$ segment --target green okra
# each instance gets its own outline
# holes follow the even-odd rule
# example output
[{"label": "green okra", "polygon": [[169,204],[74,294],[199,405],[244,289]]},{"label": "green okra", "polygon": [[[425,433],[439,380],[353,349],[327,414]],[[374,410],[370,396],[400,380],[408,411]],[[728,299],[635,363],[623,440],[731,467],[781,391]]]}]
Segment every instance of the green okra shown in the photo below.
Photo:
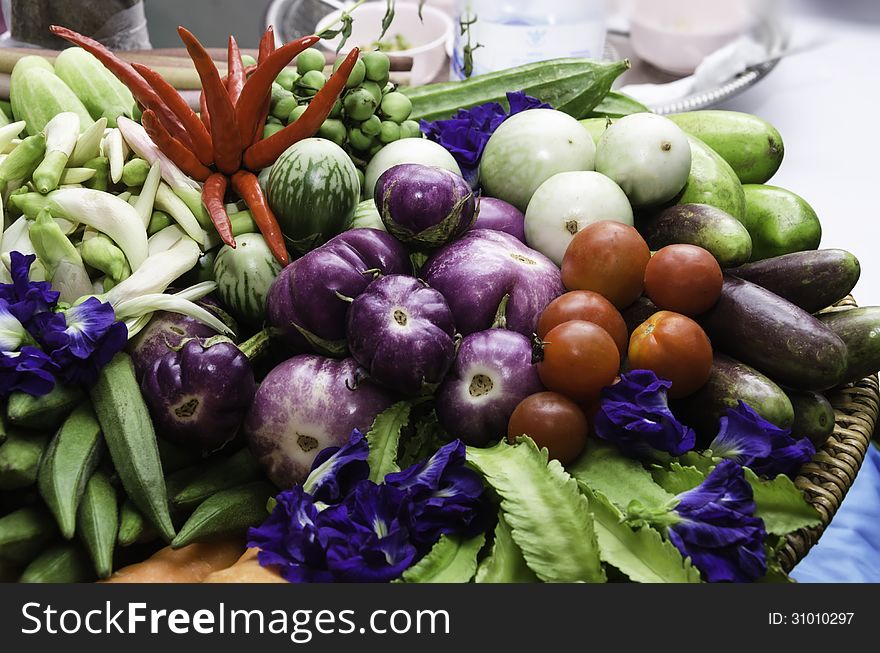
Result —
[{"label": "green okra", "polygon": [[195,506],[221,491],[235,487],[258,478],[261,472],[262,468],[247,448],[243,448],[238,452],[226,458],[221,459],[206,467],[204,471],[172,497],[172,503],[181,506]]},{"label": "green okra", "polygon": [[119,525],[118,506],[116,492],[106,474],[97,470],[88,481],[77,513],[78,531],[93,563],[96,572],[99,578],[106,578],[111,575],[113,568],[113,558]]},{"label": "green okra", "polygon": [[152,541],[158,538],[158,534],[153,526],[145,519],[143,515],[134,505],[130,500],[125,500],[120,511],[119,528],[117,536],[117,542],[119,546],[124,547]]},{"label": "green okra", "polygon": [[172,548],[179,548],[195,542],[211,540],[226,535],[246,533],[247,529],[263,522],[266,517],[266,503],[276,492],[273,486],[263,480],[242,486],[218,492],[200,504],[183,526],[172,542]]},{"label": "green okra", "polygon": [[87,555],[77,543],[65,543],[50,547],[38,555],[23,571],[18,582],[23,583],[77,583],[88,582],[94,579],[95,574]]},{"label": "green okra", "polygon": [[49,513],[40,507],[28,506],[17,510],[0,518],[0,560],[7,560],[21,564],[26,564],[35,558],[47,543],[51,541],[57,534],[54,521]]},{"label": "green okra", "polygon": [[6,441],[0,447],[0,491],[6,491],[29,487],[35,482],[42,457],[48,441],[48,437],[40,433],[31,433],[16,429],[7,435]]},{"label": "green okra", "polygon": [[9,396],[7,406],[7,417],[10,424],[32,429],[39,429],[51,432],[58,428],[69,414],[86,398],[83,389],[79,386],[56,383],[55,387],[48,394],[38,397],[33,396],[23,392],[14,392]]}]

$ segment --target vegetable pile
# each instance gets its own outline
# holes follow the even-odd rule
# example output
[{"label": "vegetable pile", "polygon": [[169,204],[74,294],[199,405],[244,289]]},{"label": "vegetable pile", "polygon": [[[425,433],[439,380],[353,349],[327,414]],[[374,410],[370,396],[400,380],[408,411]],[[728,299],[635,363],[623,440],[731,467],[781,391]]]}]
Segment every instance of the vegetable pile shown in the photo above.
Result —
[{"label": "vegetable pile", "polygon": [[32,582],[120,581],[713,582],[787,581],[777,555],[788,534],[821,521],[792,480],[833,432],[836,417],[827,395],[880,369],[880,308],[832,309],[859,280],[859,262],[845,250],[820,250],[820,220],[802,197],[767,183],[783,161],[779,132],[758,117],[716,110],[659,117],[609,88],[628,63],[556,60],[451,83],[399,89],[390,83],[387,55],[354,51],[330,69],[310,36],[275,49],[271,30],[261,41],[259,61],[247,61],[230,37],[225,78],[191,32],[179,30],[203,82],[202,108],[195,113],[157,72],[124,63],[92,39],[54,27],[74,45],[54,62],[24,56],[12,74],[11,104],[0,110],[0,184],[3,225],[0,263],[0,579]]}]

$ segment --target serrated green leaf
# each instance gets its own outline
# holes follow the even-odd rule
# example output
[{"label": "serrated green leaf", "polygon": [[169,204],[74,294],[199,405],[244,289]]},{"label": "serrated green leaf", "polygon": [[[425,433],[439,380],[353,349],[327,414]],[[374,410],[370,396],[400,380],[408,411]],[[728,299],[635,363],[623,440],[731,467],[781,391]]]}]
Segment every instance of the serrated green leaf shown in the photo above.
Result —
[{"label": "serrated green leaf", "polygon": [[479,470],[501,498],[501,509],[512,531],[513,539],[520,548],[528,565],[540,579],[546,582],[605,582],[605,575],[601,565],[593,520],[586,498],[580,493],[577,483],[556,460],[548,462],[547,449],[539,450],[531,438],[523,437],[514,446],[503,441],[489,449],[468,448],[467,458]]},{"label": "serrated green leaf", "polygon": [[397,464],[402,469],[430,458],[437,450],[452,440],[451,436],[447,433],[439,423],[435,413],[431,412],[416,423],[414,429],[407,429],[408,435],[402,439],[398,451]]},{"label": "serrated green leaf", "polygon": [[808,504],[802,493],[786,475],[780,475],[771,480],[761,479],[751,470],[745,467],[745,477],[752,487],[756,508],[756,515],[764,520],[765,527],[768,533],[776,535],[784,535],[805,528],[816,526],[821,523],[821,517],[817,510]]},{"label": "serrated green leaf", "polygon": [[473,578],[477,568],[477,556],[485,542],[485,535],[481,534],[465,539],[457,535],[443,535],[427,554],[418,562],[403,573],[402,580],[408,583],[467,583]]},{"label": "serrated green leaf", "polygon": [[594,519],[602,560],[618,569],[633,581],[641,583],[701,583],[700,573],[691,563],[689,559],[685,559],[672,543],[664,539],[658,531],[647,526],[636,529],[623,522],[623,516],[607,497],[581,483],[581,489],[586,496]]},{"label": "serrated green leaf", "polygon": [[493,543],[490,555],[481,562],[477,570],[475,581],[479,583],[535,583],[540,581],[526,563],[521,550],[513,539],[511,530],[502,514],[499,514],[498,522],[495,529]]},{"label": "serrated green leaf", "polygon": [[401,470],[396,463],[401,432],[408,422],[412,405],[408,402],[399,402],[378,415],[366,437],[370,449],[367,461],[370,471],[369,479],[377,483],[381,483],[386,475]]},{"label": "serrated green leaf", "polygon": [[651,471],[654,480],[667,492],[673,495],[677,495],[683,492],[693,489],[705,480],[705,476],[697,467],[685,466],[673,461],[668,467],[654,467]]},{"label": "serrated green leaf", "polygon": [[619,508],[624,509],[635,499],[647,508],[658,508],[666,505],[674,498],[655,482],[650,473],[641,463],[625,456],[615,447],[591,441],[583,454],[575,461],[567,467],[567,471],[579,482],[602,494]]},{"label": "serrated green leaf", "polygon": [[691,451],[678,458],[677,461],[683,467],[693,467],[700,471],[705,477],[712,471],[717,464],[717,459],[713,459],[711,456]]}]

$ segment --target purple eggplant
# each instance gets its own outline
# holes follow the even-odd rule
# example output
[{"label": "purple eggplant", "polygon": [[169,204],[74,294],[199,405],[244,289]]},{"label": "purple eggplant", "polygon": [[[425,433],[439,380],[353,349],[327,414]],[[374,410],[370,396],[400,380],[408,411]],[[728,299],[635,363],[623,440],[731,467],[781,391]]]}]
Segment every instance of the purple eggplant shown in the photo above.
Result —
[{"label": "purple eggplant", "polygon": [[543,390],[536,367],[532,361],[532,343],[528,338],[518,333],[501,329],[491,329],[469,335],[462,340],[455,363],[436,395],[436,410],[440,423],[445,429],[471,446],[483,446],[506,435],[509,418],[518,404],[527,397]]},{"label": "purple eggplant", "polygon": [[270,324],[278,330],[280,336],[297,352],[315,351],[336,356],[344,355],[346,348],[345,339],[346,317],[351,301],[361,293],[378,274],[409,274],[412,268],[408,253],[401,243],[389,234],[375,229],[353,229],[337,236],[283,269],[271,287],[267,297],[267,311]]},{"label": "purple eggplant", "polygon": [[476,199],[470,186],[461,176],[444,169],[413,163],[395,165],[386,171],[378,179],[374,196],[378,211],[387,230],[402,242],[422,247],[438,247],[458,238],[472,226],[476,216]]},{"label": "purple eggplant", "polygon": [[262,465],[270,479],[282,488],[289,488],[305,479],[317,454],[326,447],[341,446],[348,441],[354,428],[366,433],[376,416],[394,403],[394,398],[390,392],[370,381],[352,358],[338,360],[312,355],[299,355],[285,361],[270,372],[259,387],[245,422],[245,431],[251,451]]},{"label": "purple eggplant", "polygon": [[369,374],[371,378],[394,390],[404,394],[417,394],[440,383],[448,371],[455,356],[453,316],[443,295],[412,276],[390,275],[375,280],[354,300],[349,311],[347,330],[349,350],[354,358]]},{"label": "purple eggplant", "polygon": [[170,350],[152,363],[141,381],[141,390],[149,409],[158,433],[168,440],[186,446],[210,452],[220,448],[236,435],[254,398],[256,387],[253,370],[247,356],[235,345],[226,339],[190,339],[177,350]]},{"label": "purple eggplant", "polygon": [[423,267],[421,274],[429,286],[443,293],[452,310],[457,330],[465,335],[490,328],[498,317],[503,317],[506,328],[529,336],[535,331],[539,317],[549,303],[564,292],[559,268],[543,254],[531,249],[509,234],[495,230],[482,229],[470,231],[460,239],[437,251]]},{"label": "purple eggplant", "polygon": [[500,199],[485,197],[479,199],[477,218],[473,225],[472,229],[488,229],[505,232],[515,237],[521,242],[525,243],[524,214],[514,206]]}]

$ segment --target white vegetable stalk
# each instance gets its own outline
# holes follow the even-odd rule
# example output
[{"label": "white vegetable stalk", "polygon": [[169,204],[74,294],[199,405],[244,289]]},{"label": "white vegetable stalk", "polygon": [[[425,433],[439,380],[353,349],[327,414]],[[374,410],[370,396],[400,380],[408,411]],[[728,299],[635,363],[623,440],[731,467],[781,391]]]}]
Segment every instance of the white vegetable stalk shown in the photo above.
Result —
[{"label": "white vegetable stalk", "polygon": [[13,138],[7,145],[0,149],[0,153],[4,154],[8,154],[12,152],[18,144],[19,145],[23,140],[19,138]]},{"label": "white vegetable stalk", "polygon": [[45,126],[46,142],[46,152],[42,161],[34,172],[32,177],[34,185],[39,192],[45,194],[56,188],[61,180],[62,174],[74,149],[79,136],[80,124],[79,116],[72,112],[63,112],[56,114]]},{"label": "white vegetable stalk", "polygon": [[[173,296],[184,300],[195,301],[202,298],[216,289],[216,282],[202,282],[174,294]],[[153,317],[153,313],[146,313],[138,317],[127,318],[125,321],[128,331],[129,338],[132,338],[145,328]]]},{"label": "white vegetable stalk", "polygon": [[151,219],[157,192],[159,188],[161,180],[161,165],[157,160],[151,164],[151,168],[143,185],[140,193],[134,205],[145,227],[147,227]]},{"label": "white vegetable stalk", "polygon": [[125,154],[122,134],[119,129],[110,129],[104,139],[104,149],[105,153],[108,158],[110,167],[110,176],[113,183],[119,183],[122,177],[122,172],[125,161]]},{"label": "white vegetable stalk", "polygon": [[107,119],[102,117],[86,129],[79,137],[67,164],[78,167],[83,165],[90,160],[100,156],[100,148],[101,144],[107,124]]},{"label": "white vegetable stalk", "polygon": [[163,182],[159,184],[158,190],[156,194],[155,203],[156,208],[167,213],[175,220],[191,239],[203,246],[206,242],[207,233],[201,226],[193,213],[182,199],[175,194],[171,188]]},{"label": "white vegetable stalk", "polygon": [[142,315],[160,310],[178,313],[194,318],[225,335],[232,336],[236,335],[222,321],[205,309],[191,301],[173,295],[163,294],[151,294],[118,304],[114,308],[117,319],[124,320],[141,317]]},{"label": "white vegetable stalk", "polygon": [[172,188],[185,187],[200,189],[200,185],[181,171],[168,157],[163,154],[153,142],[140,124],[127,118],[120,116],[117,120],[117,125],[127,144],[137,155],[146,160],[151,164],[158,161],[161,167],[162,177]]},{"label": "white vegetable stalk", "polygon": [[7,147],[11,146],[13,142],[24,129],[26,126],[26,121],[19,121],[17,122],[11,123],[0,128],[0,152],[6,152]]},{"label": "white vegetable stalk", "polygon": [[93,178],[97,172],[94,168],[70,167],[63,170],[60,178],[59,185],[67,185],[80,184]]},{"label": "white vegetable stalk", "polygon": [[3,234],[2,241],[0,244],[0,254],[8,257],[9,253],[13,251],[18,251],[26,255],[35,253],[29,238],[29,224],[26,216],[21,216],[7,228]]},{"label": "white vegetable stalk", "polygon": [[148,248],[150,256],[166,251],[174,246],[183,239],[189,239],[186,233],[177,225],[171,225],[159,231],[152,236],[148,238]]},{"label": "white vegetable stalk", "polygon": [[119,303],[149,294],[164,292],[173,281],[195,266],[201,253],[197,244],[188,238],[181,240],[169,249],[151,256],[129,277],[121,282],[107,293],[107,300],[115,306]]}]

